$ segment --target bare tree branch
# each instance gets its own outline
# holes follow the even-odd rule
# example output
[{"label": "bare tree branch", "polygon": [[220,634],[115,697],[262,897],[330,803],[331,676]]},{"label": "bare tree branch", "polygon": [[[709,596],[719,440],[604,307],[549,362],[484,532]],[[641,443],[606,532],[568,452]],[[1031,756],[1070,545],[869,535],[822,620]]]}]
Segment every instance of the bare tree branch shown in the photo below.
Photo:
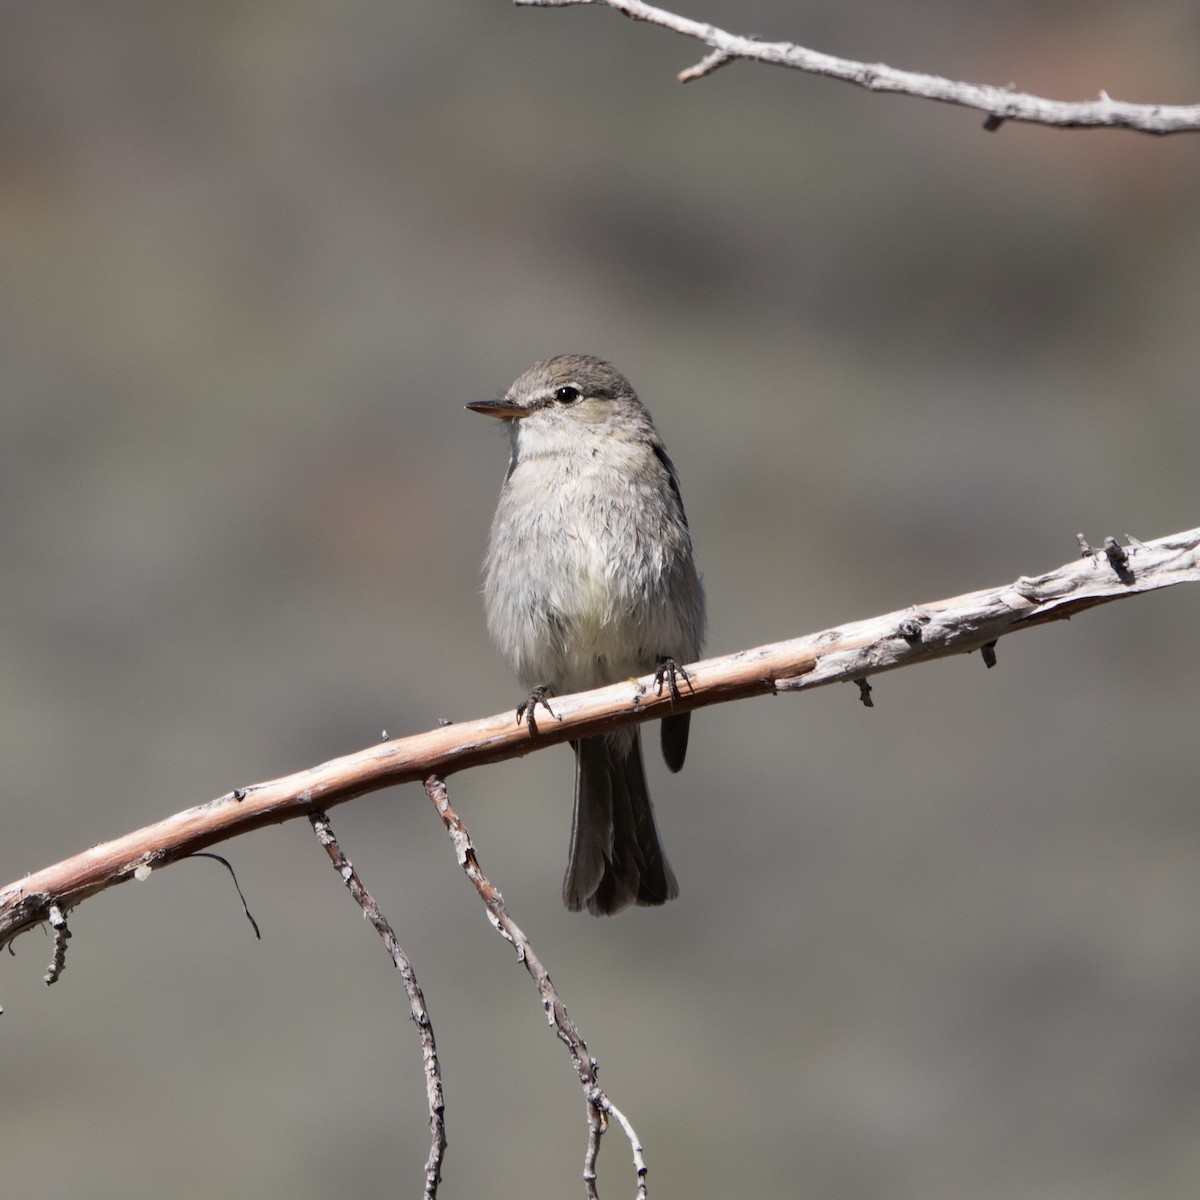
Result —
[{"label": "bare tree branch", "polygon": [[507,912],[502,895],[483,873],[465,825],[450,804],[444,780],[432,774],[425,782],[425,789],[447,828],[460,865],[484,902],[489,920],[500,935],[511,944],[537,987],[550,1025],[568,1049],[580,1081],[588,1108],[589,1137],[585,1154],[584,1177],[589,1200],[598,1200],[596,1164],[601,1138],[606,1131],[609,1117],[615,1118],[624,1130],[631,1144],[636,1175],[638,1200],[646,1200],[646,1167],[640,1141],[628,1119],[610,1100],[598,1084],[598,1068],[577,1028],[571,1019],[546,970],[523,932]]},{"label": "bare tree branch", "polygon": [[431,1145],[425,1168],[424,1200],[435,1200],[441,1178],[441,1167],[447,1144],[444,1119],[445,1106],[440,1066],[434,1033],[423,994],[410,961],[388,920],[354,868],[342,851],[324,812],[314,811],[308,815],[314,832],[352,896],[381,937],[395,965],[400,972],[409,1001],[411,1018],[418,1030],[425,1073]]},{"label": "bare tree branch", "polygon": [[54,932],[54,943],[52,960],[43,979],[46,984],[50,985],[57,981],[65,967],[65,960],[68,940],[72,936],[67,923],[65,914],[58,905],[51,903],[46,917]]},{"label": "bare tree branch", "polygon": [[1159,135],[1200,130],[1200,105],[1138,104],[1114,100],[1103,90],[1095,101],[1068,102],[1052,100],[998,86],[954,81],[943,77],[901,70],[879,63],[870,64],[832,56],[788,42],[767,42],[728,32],[716,26],[684,17],[638,0],[512,0],[517,6],[556,7],[596,4],[613,9],[633,19],[661,26],[706,44],[713,51],[695,65],[679,73],[681,83],[697,79],[736,59],[787,67],[842,80],[873,91],[898,93],[976,109],[989,114],[983,128],[995,131],[1006,121],[1034,123],[1061,128],[1123,128]]},{"label": "bare tree branch", "polygon": [[752,696],[806,690],[837,682],[854,682],[875,674],[953,654],[984,650],[987,662],[999,637],[1050,621],[1073,616],[1097,605],[1200,579],[1200,527],[1150,542],[1092,551],[1050,573],[844,625],[826,631],[687,665],[687,685],[674,697],[650,676],[554,700],[555,719],[542,719],[534,735],[509,712],[384,743],[283,778],[243,788],[83,852],[0,889],[0,947],[22,931],[47,920],[53,904],[64,914],[88,896],[239,834],[329,808],[371,791],[519,756],[542,747],[687,710]]}]

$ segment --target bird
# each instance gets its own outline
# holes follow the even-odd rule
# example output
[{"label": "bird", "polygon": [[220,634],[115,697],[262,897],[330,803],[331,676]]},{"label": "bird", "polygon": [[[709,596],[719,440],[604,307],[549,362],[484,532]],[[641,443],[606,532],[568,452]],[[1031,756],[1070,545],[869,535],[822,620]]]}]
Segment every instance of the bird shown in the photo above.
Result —
[{"label": "bird", "polygon": [[[705,635],[706,605],[676,471],[652,419],[628,380],[609,363],[591,355],[564,354],[537,362],[517,378],[500,399],[468,403],[467,409],[504,421],[510,441],[510,457],[484,556],[484,604],[490,637],[530,698],[516,710],[535,729],[535,709],[553,695],[592,689],[651,672],[677,696],[677,678],[688,679],[684,664],[698,660]],[[609,916],[631,905],[660,905],[678,895],[678,883],[661,843],[646,780],[638,725],[572,741],[576,764],[573,817],[562,894],[567,909]],[[691,713],[672,713],[661,721],[661,749],[672,773],[684,766]]]}]

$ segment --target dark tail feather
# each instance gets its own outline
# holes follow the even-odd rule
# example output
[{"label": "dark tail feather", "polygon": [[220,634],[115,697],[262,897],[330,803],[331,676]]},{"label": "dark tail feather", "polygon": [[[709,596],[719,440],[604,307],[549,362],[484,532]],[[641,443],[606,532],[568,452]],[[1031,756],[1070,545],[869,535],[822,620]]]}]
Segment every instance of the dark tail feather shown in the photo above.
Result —
[{"label": "dark tail feather", "polygon": [[576,788],[569,860],[563,884],[563,901],[572,912],[585,907],[595,915],[611,915],[632,904],[659,905],[678,895],[678,884],[662,849],[646,784],[638,732],[634,731],[631,741],[621,737],[594,737],[576,743]]},{"label": "dark tail feather", "polygon": [[691,713],[683,713],[665,717],[661,723],[661,746],[664,760],[671,772],[677,772],[682,768],[687,750]]}]

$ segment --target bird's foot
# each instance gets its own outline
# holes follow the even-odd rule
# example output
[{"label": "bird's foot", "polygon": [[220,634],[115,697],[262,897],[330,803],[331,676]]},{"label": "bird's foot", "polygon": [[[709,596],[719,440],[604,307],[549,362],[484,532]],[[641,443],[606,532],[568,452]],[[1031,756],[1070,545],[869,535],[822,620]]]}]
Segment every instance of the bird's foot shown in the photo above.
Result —
[{"label": "bird's foot", "polygon": [[546,684],[540,684],[533,688],[526,699],[517,708],[515,713],[517,725],[524,721],[527,725],[531,736],[536,736],[538,731],[535,716],[535,710],[540,705],[557,720],[562,719],[551,707],[547,699],[552,689]]},{"label": "bird's foot", "polygon": [[656,695],[661,697],[665,685],[672,700],[681,699],[677,680],[682,679],[691,691],[691,677],[684,667],[672,657],[667,655],[661,655],[658,659],[654,680]]}]

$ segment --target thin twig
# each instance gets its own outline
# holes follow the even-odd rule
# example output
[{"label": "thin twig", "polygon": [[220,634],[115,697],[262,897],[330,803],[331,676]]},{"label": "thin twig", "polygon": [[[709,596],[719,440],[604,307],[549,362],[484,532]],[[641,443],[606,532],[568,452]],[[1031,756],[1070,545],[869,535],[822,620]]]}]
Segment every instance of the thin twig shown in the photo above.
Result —
[{"label": "thin twig", "polygon": [[682,83],[690,82],[712,73],[721,67],[736,60],[733,56],[722,50],[714,50],[697,64],[678,73],[678,81]]},{"label": "thin twig", "polygon": [[[244,913],[256,936],[256,939],[261,940],[261,933],[257,922],[251,912],[232,865],[229,860],[218,854],[206,851],[199,851],[187,857],[194,859],[204,858],[214,860],[225,867],[231,878],[238,896],[243,905]],[[138,877],[142,879],[149,877],[150,872],[148,868]]]},{"label": "thin twig", "polygon": [[338,844],[324,812],[314,811],[309,814],[310,823],[320,842],[353,897],[381,937],[395,965],[400,972],[409,1001],[411,1018],[418,1029],[426,1081],[431,1145],[425,1168],[424,1198],[435,1200],[441,1177],[441,1167],[447,1143],[445,1131],[443,1088],[434,1032],[422,992],[409,959],[400,944],[393,929]]},{"label": "thin twig", "polygon": [[993,132],[1009,120],[1063,128],[1122,128],[1159,135],[1200,130],[1200,105],[1138,104],[1114,100],[1103,90],[1096,100],[1077,102],[1056,101],[994,85],[980,85],[832,56],[788,42],[767,42],[731,33],[711,24],[684,17],[638,0],[514,0],[515,5],[533,7],[567,7],[590,4],[611,8],[635,20],[657,25],[706,44],[713,52],[696,65],[678,73],[681,83],[700,78],[728,61],[738,59],[791,68],[818,75],[840,79],[872,91],[891,92],[972,108],[989,114],[983,128]]},{"label": "thin twig", "polygon": [[489,920],[500,935],[511,944],[537,987],[550,1025],[567,1048],[579,1078],[587,1102],[589,1135],[585,1157],[584,1178],[590,1200],[597,1196],[595,1166],[601,1138],[611,1115],[623,1127],[631,1145],[636,1174],[638,1200],[645,1200],[647,1170],[640,1142],[630,1122],[608,1098],[597,1082],[597,1063],[590,1055],[583,1038],[572,1021],[547,972],[524,933],[508,913],[501,894],[482,872],[470,837],[461,819],[450,804],[444,780],[439,775],[432,775],[425,780],[425,789],[447,828],[460,865],[484,902]]},{"label": "thin twig", "polygon": [[65,912],[56,904],[50,904],[48,921],[54,932],[52,960],[44,977],[44,982],[48,985],[55,983],[65,968],[65,960],[68,940],[73,936],[68,926]]},{"label": "thin twig", "polygon": [[838,682],[847,682],[955,654],[974,652],[1003,636],[1085,612],[1092,607],[1175,585],[1200,582],[1200,527],[1144,543],[1127,538],[1130,573],[1123,579],[1104,557],[1075,558],[1053,571],[1001,585],[686,666],[688,688],[656,695],[653,676],[554,700],[555,720],[539,723],[536,735],[508,711],[486,719],[460,722],[368,748],[283,778],[233,790],[225,795],[90,849],[0,888],[0,946],[47,919],[51,902],[66,912],[94,893],[252,829],[308,815],[315,803],[325,810],[372,791],[524,755],[530,751],[678,712],[753,696],[808,690]]}]

